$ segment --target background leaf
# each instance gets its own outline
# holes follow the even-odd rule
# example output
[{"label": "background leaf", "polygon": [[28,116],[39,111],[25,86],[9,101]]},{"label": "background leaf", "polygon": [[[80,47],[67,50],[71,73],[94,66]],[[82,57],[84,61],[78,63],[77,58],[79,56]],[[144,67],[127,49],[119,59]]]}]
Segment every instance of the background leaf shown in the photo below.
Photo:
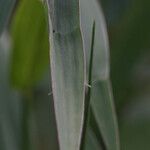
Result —
[{"label": "background leaf", "polygon": [[5,27],[6,29],[6,25],[8,21],[9,16],[10,17],[12,10],[12,9],[14,5],[16,0],[0,0],[0,35]]},{"label": "background leaf", "polygon": [[122,143],[121,148],[123,150],[134,150],[132,149],[140,150],[144,148],[144,150],[149,150],[150,146],[149,140],[150,136],[149,128],[150,126],[150,110],[149,108],[150,104],[149,97],[149,93],[142,95],[141,94],[136,97],[136,103],[132,101],[128,107],[124,110],[121,121],[121,128],[120,126],[121,132],[121,139]]},{"label": "background leaf", "polygon": [[0,38],[0,149],[5,150],[11,150],[9,149],[16,150],[20,150],[21,147],[20,146],[22,140],[21,127],[20,119],[22,114],[22,107],[21,98],[20,94],[16,91],[15,91],[10,88],[9,79],[9,73],[8,75],[9,70],[10,46],[10,42],[8,34],[5,31]]},{"label": "background leaf", "polygon": [[128,102],[130,101],[130,97],[136,92],[135,87],[134,89],[136,83],[140,83],[138,81],[134,82],[132,81],[136,78],[134,77],[135,71],[135,69],[138,64],[138,63],[145,55],[149,56],[150,42],[149,43],[150,35],[149,28],[150,24],[150,20],[148,19],[150,12],[150,1],[148,0],[132,0],[129,6],[128,7],[128,11],[124,11],[124,15],[118,24],[110,28],[111,50],[111,54],[112,58],[111,63],[111,73],[112,83],[114,91],[114,95],[116,99],[118,112],[125,107]]},{"label": "background leaf", "polygon": [[56,118],[58,134],[60,150],[79,150],[79,147],[81,135],[81,130],[83,122],[84,102],[84,88],[85,80],[84,63],[83,46],[80,29],[79,14],[79,5],[78,0],[54,0],[56,1],[47,0],[47,4],[49,9],[50,35],[50,41],[51,49],[50,54],[51,64],[52,86]]},{"label": "background leaf", "polygon": [[13,48],[12,52],[11,69],[11,80],[14,87],[21,88],[21,89],[33,86],[40,78],[44,71],[48,65],[48,31],[46,23],[46,14],[44,8],[39,0],[21,0],[19,3],[18,9],[16,10],[14,18],[12,22],[12,32]]}]

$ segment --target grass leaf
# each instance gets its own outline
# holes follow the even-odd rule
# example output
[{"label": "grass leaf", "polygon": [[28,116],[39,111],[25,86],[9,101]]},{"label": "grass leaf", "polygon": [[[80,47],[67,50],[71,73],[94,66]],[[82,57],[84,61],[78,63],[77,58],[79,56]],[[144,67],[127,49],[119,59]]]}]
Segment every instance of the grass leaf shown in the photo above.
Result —
[{"label": "grass leaf", "polygon": [[105,80],[107,81],[99,81],[93,85],[92,92],[91,100],[92,106],[92,110],[99,128],[99,132],[100,132],[104,143],[107,150],[118,150],[119,148],[119,141],[117,127],[116,119],[113,102],[112,92],[109,80]]},{"label": "grass leaf", "polygon": [[[119,148],[119,143],[117,127],[116,119],[116,115],[114,109],[112,92],[110,87],[109,74],[109,47],[106,26],[100,5],[99,4],[96,0],[90,1],[92,0],[81,0],[81,22],[83,34],[85,45],[87,56],[86,54],[87,59],[87,63],[89,63],[90,57],[91,30],[94,19],[96,23],[95,34],[95,39],[94,52],[93,61],[92,84],[91,91],[92,89],[91,101],[92,111],[98,125],[97,125],[103,141],[105,146],[106,146],[105,149],[110,150],[118,150]],[[89,71],[89,67],[87,70]]]},{"label": "grass leaf", "polygon": [[78,0],[54,0],[56,1],[47,0],[47,4],[49,9],[50,35],[50,43],[51,47],[50,56],[51,64],[52,86],[53,94],[55,110],[59,142],[60,150],[79,150],[80,141],[81,137],[81,131],[83,122],[84,102],[84,86],[85,82],[84,61],[83,46],[81,34],[80,30],[79,13],[79,4]]}]

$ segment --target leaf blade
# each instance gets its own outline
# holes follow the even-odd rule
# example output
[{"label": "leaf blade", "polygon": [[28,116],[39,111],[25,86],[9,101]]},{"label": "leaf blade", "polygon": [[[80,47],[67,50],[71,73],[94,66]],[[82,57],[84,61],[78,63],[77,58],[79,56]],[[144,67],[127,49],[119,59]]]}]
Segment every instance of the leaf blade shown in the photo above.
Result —
[{"label": "leaf blade", "polygon": [[110,68],[109,63],[109,46],[106,28],[106,26],[102,12],[101,8],[96,0],[91,1],[89,0],[81,0],[81,23],[83,34],[85,45],[87,55],[86,56],[87,63],[89,62],[90,52],[89,46],[91,39],[91,32],[93,20],[95,20],[96,23],[95,34],[94,56],[93,60],[94,60],[93,64],[92,81],[93,81],[91,89],[92,90],[91,101],[91,108],[94,114],[96,121],[98,125],[99,131],[102,137],[106,149],[111,150],[118,150],[119,148],[118,128],[116,120],[116,115],[114,109],[112,92],[110,86],[109,72]]},{"label": "leaf blade", "polygon": [[83,50],[82,39],[80,30],[79,13],[79,5],[77,0],[67,1],[68,0],[60,1],[62,0],[51,1],[47,0],[47,4],[49,9],[50,35],[50,42],[51,48],[50,55],[51,65],[52,85],[54,102],[56,118],[58,134],[59,141],[59,145],[61,150],[79,150],[79,149],[83,119],[84,105],[84,82],[85,78],[84,65],[84,55]]},{"label": "leaf blade", "polygon": [[93,85],[92,94],[92,104],[91,104],[93,112],[99,128],[101,134],[106,147],[109,150],[118,150],[119,148],[119,141],[118,132],[118,128],[116,120],[116,116],[114,108],[111,86],[110,88],[110,82],[106,80],[107,81],[99,81]]}]

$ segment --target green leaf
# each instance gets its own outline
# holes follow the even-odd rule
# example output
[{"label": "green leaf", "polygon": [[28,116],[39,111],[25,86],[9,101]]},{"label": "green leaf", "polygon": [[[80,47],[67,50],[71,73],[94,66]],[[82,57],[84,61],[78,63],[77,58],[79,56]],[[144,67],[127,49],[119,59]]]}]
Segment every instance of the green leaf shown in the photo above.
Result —
[{"label": "green leaf", "polygon": [[[95,80],[100,80],[107,79],[109,75],[109,47],[107,34],[106,29],[106,24],[105,24],[103,15],[100,6],[99,8],[99,3],[95,0],[92,1],[88,0],[81,0],[80,4],[81,12],[81,23],[83,34],[85,46],[86,51],[87,65],[88,66],[90,58],[90,50],[92,38],[91,34],[92,32],[93,21],[95,21],[96,25],[95,34],[94,55],[93,64],[93,77],[91,77]],[[87,73],[89,72],[89,68],[87,68]],[[91,11],[92,10],[94,11]]]},{"label": "green leaf", "polygon": [[102,136],[103,141],[107,149],[108,150],[117,150],[119,149],[119,145],[118,128],[115,114],[113,101],[112,92],[109,80],[104,80],[106,81],[98,81],[93,85],[92,89],[92,93],[91,100],[93,113],[97,122],[100,132]]},{"label": "green leaf", "polygon": [[84,94],[85,90],[84,85],[85,81],[84,60],[83,48],[81,34],[80,30],[79,13],[79,4],[78,0],[54,0],[56,1],[51,0],[47,0],[47,4],[49,9],[50,35],[50,41],[51,49],[50,54],[51,66],[52,84],[52,88],[54,100],[55,112],[57,125],[58,135],[60,150],[79,150],[80,141],[81,137],[81,131],[83,122],[84,102]]},{"label": "green leaf", "polygon": [[12,52],[11,71],[11,80],[14,87],[21,88],[21,89],[28,88],[34,85],[40,78],[48,65],[48,33],[46,18],[46,14],[44,8],[39,0],[21,0],[19,4],[18,8],[15,14],[12,24],[12,32],[13,48]]},{"label": "green leaf", "polygon": [[0,36],[2,32],[5,27],[5,26],[8,21],[8,19],[10,15],[15,2],[15,0],[0,0]]},{"label": "green leaf", "polygon": [[87,133],[86,140],[85,150],[102,150],[101,146],[93,131],[91,128],[88,128],[88,131],[90,132]]},{"label": "green leaf", "polygon": [[[116,113],[115,115],[113,100],[112,91],[110,87],[109,74],[109,47],[106,26],[100,5],[96,0],[90,1],[92,0],[81,0],[81,22],[83,34],[85,45],[86,51],[87,63],[89,63],[90,52],[91,36],[92,38],[91,33],[93,21],[95,21],[96,25],[95,30],[95,40],[94,51],[93,64],[92,81],[93,81],[91,89],[92,91],[91,99],[92,111],[98,125],[97,125],[102,137],[101,137],[107,150],[119,150],[118,128],[116,120]],[[89,70],[89,68],[86,69]]]}]

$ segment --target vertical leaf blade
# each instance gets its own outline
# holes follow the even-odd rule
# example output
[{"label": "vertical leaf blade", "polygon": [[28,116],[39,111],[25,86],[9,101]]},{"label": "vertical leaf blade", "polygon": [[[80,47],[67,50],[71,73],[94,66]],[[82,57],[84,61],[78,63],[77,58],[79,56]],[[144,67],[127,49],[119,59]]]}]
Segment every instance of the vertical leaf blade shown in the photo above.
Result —
[{"label": "vertical leaf blade", "polygon": [[80,142],[82,125],[83,121],[84,103],[84,82],[85,78],[84,67],[84,55],[83,50],[82,39],[80,30],[79,13],[79,4],[78,0],[57,0],[53,1],[47,0],[47,3],[49,11],[50,33],[50,44],[51,48],[50,55],[51,64],[52,86],[56,119],[57,125],[58,135],[60,150],[79,150],[79,146]]},{"label": "vertical leaf blade", "polygon": [[[92,90],[91,95],[91,105],[93,114],[95,117],[99,131],[102,137],[101,137],[107,150],[117,150],[119,149],[118,128],[117,130],[116,115],[114,109],[112,92],[110,87],[109,74],[110,67],[109,64],[109,47],[106,26],[100,5],[96,0],[81,0],[81,23],[83,34],[85,45],[87,55],[86,56],[87,63],[89,63],[90,57],[91,30],[93,22],[94,20],[96,24],[95,33],[95,39],[94,52],[93,61],[94,59],[93,66],[92,79],[93,83],[91,89]],[[86,131],[89,132],[91,131]]]},{"label": "vertical leaf blade", "polygon": [[100,131],[104,142],[107,149],[110,150],[118,150],[119,148],[119,141],[117,125],[115,113],[113,101],[112,91],[111,88],[109,79],[104,81],[98,81],[93,85],[92,89],[91,102],[93,113],[94,115]]}]

